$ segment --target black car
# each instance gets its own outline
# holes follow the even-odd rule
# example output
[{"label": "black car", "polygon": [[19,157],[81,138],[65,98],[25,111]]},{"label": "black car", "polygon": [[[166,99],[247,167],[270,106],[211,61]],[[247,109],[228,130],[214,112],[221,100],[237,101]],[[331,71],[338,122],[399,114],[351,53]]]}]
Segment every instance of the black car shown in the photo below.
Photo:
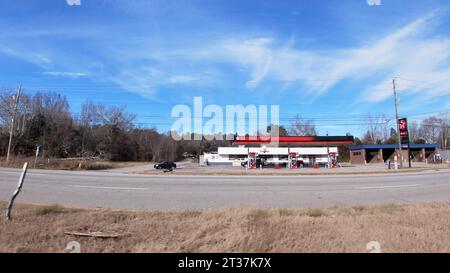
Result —
[{"label": "black car", "polygon": [[155,164],[154,167],[156,169],[172,169],[176,168],[176,164],[173,162],[162,162],[158,164]]},{"label": "black car", "polygon": [[[259,168],[260,168],[261,164],[262,164],[261,159],[256,159],[256,167]],[[243,167],[247,167],[248,161],[243,161],[245,162],[241,162],[241,166]]]}]

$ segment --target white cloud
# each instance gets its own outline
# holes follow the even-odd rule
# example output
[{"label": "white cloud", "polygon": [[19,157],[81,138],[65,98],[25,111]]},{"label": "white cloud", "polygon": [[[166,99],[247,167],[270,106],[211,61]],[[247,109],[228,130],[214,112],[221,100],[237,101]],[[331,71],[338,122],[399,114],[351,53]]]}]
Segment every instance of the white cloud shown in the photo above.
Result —
[{"label": "white cloud", "polygon": [[53,71],[49,71],[47,72],[43,72],[44,75],[52,76],[57,77],[76,78],[85,77],[89,74],[81,72],[69,72]]},{"label": "white cloud", "polygon": [[168,82],[175,84],[186,83],[190,83],[194,82],[198,80],[198,77],[191,75],[173,75],[168,78]]},{"label": "white cloud", "polygon": [[433,84],[418,84],[409,87],[407,93],[423,92],[430,96],[438,96],[450,93],[450,68],[449,64],[450,46],[450,38],[439,38],[430,36],[427,32],[434,15],[430,14],[416,20],[403,27],[379,39],[356,48],[336,49],[319,51],[313,50],[301,50],[293,48],[289,43],[283,44],[273,39],[261,38],[242,41],[232,40],[223,43],[224,53],[229,55],[230,60],[241,65],[248,70],[250,78],[247,82],[247,87],[254,88],[266,81],[278,81],[290,84],[302,84],[308,92],[318,95],[325,93],[338,83],[345,80],[360,81],[363,87],[373,83],[373,87],[357,91],[363,91],[363,100],[370,102],[378,102],[386,99],[392,95],[391,79],[395,76],[402,76],[406,78],[419,79]]},{"label": "white cloud", "polygon": [[50,64],[51,64],[51,61],[49,57],[42,53],[39,53],[28,50],[23,50],[16,48],[9,47],[2,45],[0,45],[0,53],[9,56],[28,62],[37,65],[41,67],[45,67]]},{"label": "white cloud", "polygon": [[234,59],[239,61],[243,65],[251,69],[251,79],[246,83],[248,87],[253,88],[257,86],[266,76],[269,70],[272,65],[273,51],[269,47],[272,42],[272,39],[262,38],[257,39],[247,40],[241,43],[237,41],[228,41],[223,45],[223,49],[227,55],[228,54]]},{"label": "white cloud", "polygon": [[[432,23],[435,18],[433,13],[415,20],[401,28],[391,32],[382,37],[368,41],[356,47],[321,50],[296,48],[292,39],[283,41],[270,37],[262,37],[251,39],[241,39],[225,38],[201,45],[195,44],[189,46],[164,48],[154,48],[149,44],[144,44],[141,49],[127,50],[114,55],[125,59],[117,60],[121,71],[113,77],[126,90],[147,96],[155,95],[160,87],[176,84],[185,84],[216,83],[221,80],[216,72],[212,80],[212,75],[204,72],[210,70],[220,71],[219,66],[223,64],[237,65],[238,70],[232,73],[247,76],[246,87],[252,90],[267,83],[275,83],[294,88],[311,96],[319,96],[329,91],[338,84],[344,81],[354,82],[361,89],[348,91],[355,93],[355,97],[367,102],[376,103],[390,98],[392,94],[392,78],[397,76],[405,78],[418,79],[426,83],[409,84],[406,90],[404,83],[399,79],[400,95],[421,92],[429,98],[450,94],[450,38],[431,36]],[[136,66],[132,61],[138,59],[151,61],[154,70],[149,70],[147,65]]]},{"label": "white cloud", "polygon": [[117,84],[122,88],[130,92],[138,94],[145,97],[152,97],[156,91],[156,87],[158,83],[160,76],[161,72],[157,69],[153,67],[143,67],[131,68],[127,69],[123,69],[119,74],[114,76],[109,79]]},{"label": "white cloud", "polygon": [[[321,50],[296,48],[292,39],[281,41],[272,37],[263,37],[251,39],[237,39],[225,34],[219,38],[205,41],[177,40],[150,37],[140,40],[138,45],[132,40],[121,39],[119,43],[103,43],[111,37],[102,36],[103,28],[99,29],[94,41],[92,51],[102,53],[90,55],[74,51],[74,55],[68,55],[63,47],[52,44],[45,39],[35,41],[36,47],[21,47],[19,41],[13,43],[8,40],[8,47],[0,45],[0,52],[43,67],[46,75],[62,77],[83,77],[87,75],[116,83],[125,90],[149,97],[155,97],[160,88],[178,84],[202,86],[222,86],[229,84],[236,86],[236,79],[243,75],[248,89],[253,90],[267,83],[274,82],[282,86],[293,87],[314,96],[318,96],[329,91],[340,82],[347,81],[357,82],[361,89],[348,92],[358,92],[362,99],[369,102],[378,102],[386,99],[392,95],[391,78],[398,76],[400,95],[421,92],[429,98],[450,94],[450,38],[430,36],[431,24],[435,16],[430,14],[416,20],[399,29],[379,38],[352,48],[340,48]],[[75,32],[73,36],[82,39],[91,38],[91,35]],[[401,78],[421,80],[415,83],[403,81]],[[230,72],[225,65],[231,65],[239,70]],[[102,70],[91,66],[93,62],[101,64]],[[55,35],[59,32],[49,29],[47,35]],[[82,70],[87,72],[69,72]]]}]

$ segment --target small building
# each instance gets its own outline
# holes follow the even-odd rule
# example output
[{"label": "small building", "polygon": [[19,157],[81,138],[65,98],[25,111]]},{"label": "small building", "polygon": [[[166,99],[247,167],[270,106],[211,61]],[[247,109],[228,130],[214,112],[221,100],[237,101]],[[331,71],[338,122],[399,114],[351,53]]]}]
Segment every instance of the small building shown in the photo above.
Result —
[{"label": "small building", "polygon": [[443,164],[448,163],[450,163],[450,150],[444,150],[438,149],[437,154],[436,152],[436,157],[437,161],[441,161]]},{"label": "small building", "polygon": [[[378,144],[374,145],[368,145],[350,146],[350,160],[352,164],[358,164],[381,163],[387,162],[389,160],[393,162],[398,149],[398,145],[394,144],[383,144],[379,145]],[[436,159],[435,160],[436,151],[439,145],[435,144],[410,144],[410,154],[413,162],[417,162],[434,163]],[[408,147],[404,145],[402,148],[402,156],[404,162],[408,162]]]},{"label": "small building", "polygon": [[217,153],[205,153],[200,160],[200,165],[218,165],[241,166],[242,163],[248,163],[251,167],[253,162],[253,166],[277,166],[281,165],[290,168],[296,168],[300,166],[326,166],[335,162],[338,155],[338,148],[334,145],[343,144],[351,144],[353,141],[353,137],[313,136],[288,136],[284,137],[273,137],[269,139],[258,137],[237,137],[232,144],[236,147],[219,147]]}]

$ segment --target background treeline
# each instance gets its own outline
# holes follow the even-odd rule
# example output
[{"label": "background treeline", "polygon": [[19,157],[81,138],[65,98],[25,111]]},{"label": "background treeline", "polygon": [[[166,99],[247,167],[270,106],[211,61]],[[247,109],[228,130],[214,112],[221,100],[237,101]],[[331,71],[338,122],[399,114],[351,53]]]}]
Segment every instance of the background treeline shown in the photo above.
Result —
[{"label": "background treeline", "polygon": [[[444,149],[448,149],[449,140],[450,140],[449,136],[450,118],[449,112],[443,112],[438,115],[425,118],[419,123],[412,121],[408,121],[408,126],[410,141],[411,143],[420,144],[430,143],[435,144],[439,144],[440,148]],[[369,115],[365,122],[366,133],[361,138],[356,140],[357,144],[393,144],[398,143],[397,129],[392,127],[393,122],[384,116],[377,117],[373,117]]]},{"label": "background treeline", "polygon": [[[47,92],[31,94],[21,94],[14,122],[13,141],[11,150],[13,155],[34,156],[37,144],[41,146],[41,157],[67,158],[76,157],[96,157],[116,161],[174,161],[191,157],[197,157],[204,152],[217,151],[218,146],[230,146],[232,141],[226,140],[176,141],[172,139],[170,132],[162,133],[153,128],[139,128],[134,123],[136,116],[128,112],[125,107],[109,106],[88,101],[82,105],[80,113],[75,116],[71,111],[66,97],[56,93]],[[412,122],[409,126],[412,143],[438,143],[442,148],[447,149],[449,138],[448,132],[449,124],[449,113],[444,113],[438,117],[433,116],[423,120],[420,124]],[[395,129],[389,126],[384,117],[369,117],[364,124],[368,131],[360,138],[355,138],[355,144],[369,144],[396,143],[397,133]],[[9,132],[15,104],[14,97],[16,91],[2,89],[0,93],[0,156],[6,156],[9,137]],[[279,135],[317,135],[316,127],[313,120],[303,120],[298,114],[287,126],[279,126]],[[348,146],[339,147],[342,162],[348,160]],[[268,133],[273,129],[274,125],[268,128]],[[228,139],[224,135],[222,139]]]},{"label": "background treeline", "polygon": [[[174,141],[169,133],[160,133],[154,128],[139,128],[134,125],[135,115],[127,112],[126,107],[107,106],[89,101],[82,105],[80,114],[74,115],[70,112],[69,103],[65,97],[57,93],[47,92],[30,95],[21,93],[15,117],[12,147],[12,154],[24,156],[34,156],[37,144],[41,146],[41,157],[67,158],[76,157],[96,157],[116,161],[159,161],[168,160],[173,161],[188,157],[195,157],[205,151],[217,150],[217,146],[226,146],[231,145],[231,141]],[[11,122],[14,111],[14,99],[15,91],[3,90],[0,94],[0,156],[5,156],[7,152]]]}]

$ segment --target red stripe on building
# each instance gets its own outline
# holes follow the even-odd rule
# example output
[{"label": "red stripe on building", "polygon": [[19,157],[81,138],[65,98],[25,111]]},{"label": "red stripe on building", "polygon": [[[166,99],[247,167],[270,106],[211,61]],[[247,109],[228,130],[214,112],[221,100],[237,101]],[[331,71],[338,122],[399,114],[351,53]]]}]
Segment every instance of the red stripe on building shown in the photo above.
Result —
[{"label": "red stripe on building", "polygon": [[345,144],[353,144],[353,136],[291,136],[269,137],[264,137],[246,136],[243,137],[236,137],[233,143],[234,145],[255,144],[266,144],[270,143],[306,145],[322,145]]}]

